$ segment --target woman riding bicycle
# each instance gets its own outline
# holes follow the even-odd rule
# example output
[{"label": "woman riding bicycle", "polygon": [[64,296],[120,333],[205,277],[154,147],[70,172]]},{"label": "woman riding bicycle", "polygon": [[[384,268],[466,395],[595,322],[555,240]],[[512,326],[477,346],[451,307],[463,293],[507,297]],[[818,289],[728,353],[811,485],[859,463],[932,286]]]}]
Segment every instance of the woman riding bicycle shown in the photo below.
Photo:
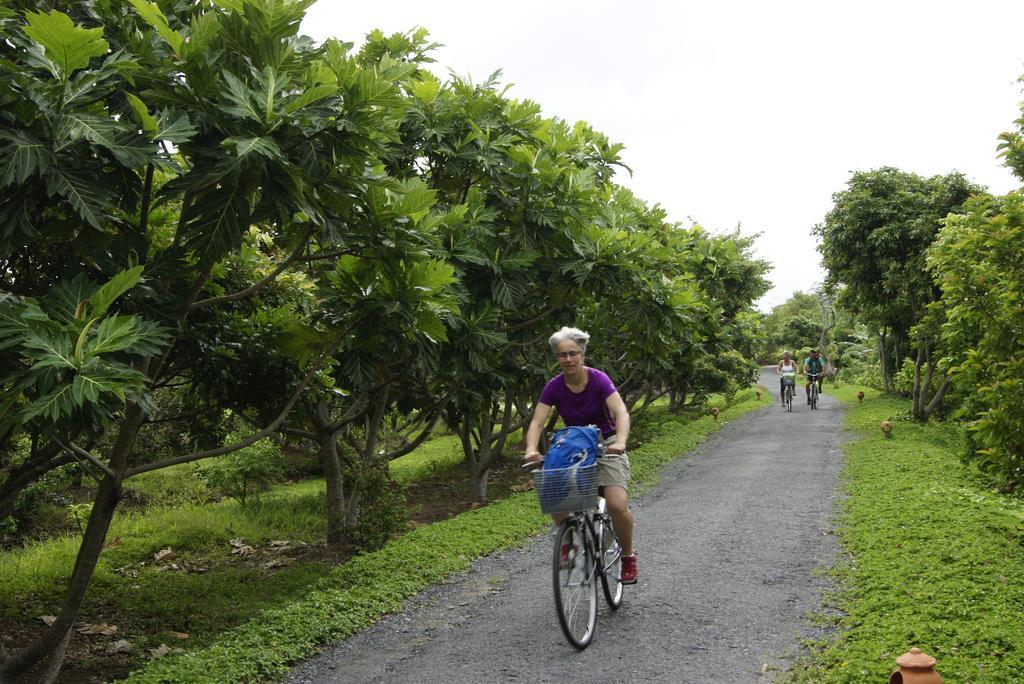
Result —
[{"label": "woman riding bicycle", "polygon": [[786,408],[786,402],[785,391],[787,383],[795,386],[795,379],[798,368],[797,364],[792,358],[790,352],[785,351],[782,359],[777,366],[777,373],[780,377],[780,399],[782,408]]},{"label": "woman riding bicycle", "polygon": [[630,425],[628,410],[610,378],[601,371],[584,365],[589,334],[575,328],[563,327],[548,339],[562,372],[547,382],[538,400],[526,437],[526,462],[541,460],[542,456],[538,449],[541,435],[552,407],[556,407],[566,426],[597,425],[607,448],[605,457],[598,458],[599,493],[604,497],[623,551],[621,577],[623,585],[637,582],[637,564],[633,547],[634,520],[628,505],[627,489],[630,478],[630,466],[626,448]]}]

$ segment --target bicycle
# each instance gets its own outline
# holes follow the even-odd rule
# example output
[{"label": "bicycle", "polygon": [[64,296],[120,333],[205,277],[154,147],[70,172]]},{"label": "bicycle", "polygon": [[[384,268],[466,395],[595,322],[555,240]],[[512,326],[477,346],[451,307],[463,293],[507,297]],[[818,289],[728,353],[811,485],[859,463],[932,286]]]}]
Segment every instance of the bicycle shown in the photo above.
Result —
[{"label": "bicycle", "polygon": [[792,412],[793,392],[795,385],[795,375],[791,374],[787,374],[783,373],[783,381],[785,389],[785,403],[788,412]]},{"label": "bicycle", "polygon": [[807,377],[810,384],[810,392],[809,396],[811,409],[816,411],[819,397],[818,380],[820,374],[807,373]]},{"label": "bicycle", "polygon": [[558,525],[555,536],[553,554],[553,586],[556,610],[562,630],[567,640],[578,650],[586,649],[595,634],[597,613],[597,579],[600,578],[605,599],[611,610],[618,610],[624,597],[621,576],[622,552],[603,498],[598,495],[598,465],[584,467],[546,470],[535,469],[533,475],[542,511],[550,514],[569,513]]}]

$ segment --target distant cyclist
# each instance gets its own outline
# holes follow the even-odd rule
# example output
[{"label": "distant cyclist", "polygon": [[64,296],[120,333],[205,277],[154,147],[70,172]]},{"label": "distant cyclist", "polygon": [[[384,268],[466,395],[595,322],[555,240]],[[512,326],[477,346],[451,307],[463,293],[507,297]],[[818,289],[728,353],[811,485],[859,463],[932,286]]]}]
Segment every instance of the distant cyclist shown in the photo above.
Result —
[{"label": "distant cyclist", "polygon": [[824,359],[820,357],[818,350],[812,349],[809,353],[809,357],[805,359],[803,366],[804,373],[809,375],[805,386],[805,390],[807,397],[807,403],[810,404],[810,392],[811,380],[810,375],[815,375],[818,385],[819,394],[821,393],[824,367]]},{"label": "distant cyclist", "polygon": [[795,379],[798,369],[796,362],[792,358],[790,352],[786,351],[776,369],[777,373],[780,377],[780,399],[782,407],[786,408],[785,389],[787,384],[795,385]]}]

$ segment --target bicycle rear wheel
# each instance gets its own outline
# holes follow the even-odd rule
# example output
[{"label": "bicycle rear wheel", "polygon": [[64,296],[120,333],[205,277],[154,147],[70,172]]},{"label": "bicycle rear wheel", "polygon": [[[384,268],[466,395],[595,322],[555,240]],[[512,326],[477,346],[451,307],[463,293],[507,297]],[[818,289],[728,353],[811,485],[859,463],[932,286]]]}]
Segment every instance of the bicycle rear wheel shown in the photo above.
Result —
[{"label": "bicycle rear wheel", "polygon": [[570,519],[560,523],[555,539],[553,562],[553,585],[556,610],[563,632],[570,643],[579,650],[585,649],[592,639],[596,628],[597,606],[596,561],[583,536],[583,529],[576,520]]},{"label": "bicycle rear wheel", "polygon": [[622,604],[623,592],[623,586],[621,579],[622,550],[609,519],[603,518],[601,522],[600,533],[601,537],[600,556],[602,588],[608,605],[614,610],[618,609]]}]

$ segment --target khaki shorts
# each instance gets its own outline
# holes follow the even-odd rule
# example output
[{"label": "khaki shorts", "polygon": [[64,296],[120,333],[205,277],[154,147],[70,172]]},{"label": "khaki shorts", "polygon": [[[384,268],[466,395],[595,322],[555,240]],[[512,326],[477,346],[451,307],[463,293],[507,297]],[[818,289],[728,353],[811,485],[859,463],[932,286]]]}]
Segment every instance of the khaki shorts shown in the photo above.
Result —
[{"label": "khaki shorts", "polygon": [[[631,478],[631,469],[628,454],[624,453],[620,455],[610,455],[597,458],[599,487],[618,486],[628,490],[628,486]],[[602,441],[606,446],[614,443],[615,438],[613,434]]]}]

